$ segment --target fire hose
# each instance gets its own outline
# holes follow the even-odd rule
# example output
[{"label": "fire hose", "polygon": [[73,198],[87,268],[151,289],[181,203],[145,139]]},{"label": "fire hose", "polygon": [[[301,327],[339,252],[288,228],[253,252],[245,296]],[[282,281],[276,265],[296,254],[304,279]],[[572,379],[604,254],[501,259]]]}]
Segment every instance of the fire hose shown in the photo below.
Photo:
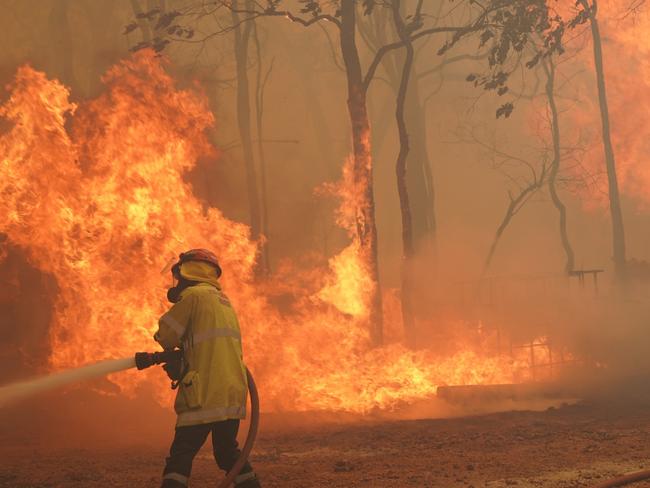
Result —
[{"label": "fire hose", "polygon": [[593,486],[592,488],[614,488],[623,486],[640,481],[650,479],[650,470],[645,470],[621,476],[620,477],[611,479]]},{"label": "fire hose", "polygon": [[[253,448],[259,425],[259,396],[254,379],[250,371],[246,367],[247,380],[251,406],[251,418],[248,433],[240,454],[236,462],[219,485],[218,488],[228,488],[234,481],[244,466]],[[151,353],[141,352],[135,354],[135,361],[137,369],[141,370],[157,364],[166,364],[173,361],[178,360],[182,352],[178,350]]]}]

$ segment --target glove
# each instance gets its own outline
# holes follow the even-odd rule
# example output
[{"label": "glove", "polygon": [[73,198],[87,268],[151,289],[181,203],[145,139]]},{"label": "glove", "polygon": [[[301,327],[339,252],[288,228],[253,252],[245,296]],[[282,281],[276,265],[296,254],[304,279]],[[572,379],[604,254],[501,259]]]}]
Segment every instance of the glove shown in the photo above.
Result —
[{"label": "glove", "polygon": [[181,380],[182,376],[182,359],[166,362],[162,367],[168,376],[173,382],[177,382]]}]

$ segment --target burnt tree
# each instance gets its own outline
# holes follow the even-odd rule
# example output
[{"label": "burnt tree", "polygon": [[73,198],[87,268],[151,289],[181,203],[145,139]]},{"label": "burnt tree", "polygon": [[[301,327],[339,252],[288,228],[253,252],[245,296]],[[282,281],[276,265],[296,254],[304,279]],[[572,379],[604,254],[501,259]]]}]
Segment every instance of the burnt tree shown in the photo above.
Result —
[{"label": "burnt tree", "polygon": [[557,191],[557,180],[562,159],[561,150],[559,122],[559,118],[557,106],[555,98],[555,64],[552,57],[543,59],[541,64],[547,79],[545,86],[545,92],[550,113],[550,126],[553,151],[551,166],[548,177],[548,187],[552,202],[558,212],[559,218],[559,230],[562,247],[564,251],[566,260],[565,267],[565,273],[570,274],[574,271],[575,265],[575,258],[568,234],[567,225],[567,210]]},{"label": "burnt tree", "polygon": [[[255,163],[252,132],[250,88],[248,70],[249,47],[255,22],[241,22],[239,11],[241,1],[233,0],[232,19],[232,29],[234,44],[234,52],[236,63],[236,77],[237,81],[236,100],[238,128],[240,136],[246,176],[251,234],[253,239],[258,240],[261,234],[261,214],[259,196],[258,177]],[[241,8],[250,9],[254,3],[250,0],[245,0]]]},{"label": "burnt tree", "polygon": [[579,4],[583,7],[582,16],[588,20],[590,26],[593,48],[595,71],[599,104],[605,164],[607,173],[609,202],[612,230],[613,259],[616,275],[619,281],[624,281],[626,260],[625,239],[624,227],[616,168],[615,156],[611,138],[610,122],[603,62],[602,42],[597,15],[598,9],[597,0],[593,0],[590,6],[587,0],[579,0]]},{"label": "burnt tree", "polygon": [[[397,188],[399,197],[402,225],[402,245],[403,249],[401,287],[402,317],[409,342],[414,343],[414,316],[412,298],[412,280],[415,250],[414,245],[411,207],[407,185],[407,160],[410,150],[410,140],[405,118],[405,105],[415,54],[414,47],[410,37],[410,30],[402,17],[400,0],[392,0],[392,11],[394,24],[400,39],[404,45],[405,53],[399,87],[396,102],[396,119],[399,136],[399,150],[395,167]],[[418,0],[414,21],[419,24],[423,0]]]}]

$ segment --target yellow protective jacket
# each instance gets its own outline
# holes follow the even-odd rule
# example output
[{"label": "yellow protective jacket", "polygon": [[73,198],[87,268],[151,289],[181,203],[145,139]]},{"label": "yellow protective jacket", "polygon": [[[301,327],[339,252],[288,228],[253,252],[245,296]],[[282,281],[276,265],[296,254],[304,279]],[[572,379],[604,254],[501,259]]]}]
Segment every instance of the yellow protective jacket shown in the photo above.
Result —
[{"label": "yellow protective jacket", "polygon": [[177,416],[177,426],[196,425],[230,419],[243,419],[246,415],[247,383],[246,369],[243,360],[239,324],[235,313],[228,299],[221,290],[217,282],[208,283],[204,282],[185,289],[181,294],[181,299],[159,319],[159,328],[154,337],[164,349],[184,347],[185,374],[180,383],[174,406]]}]

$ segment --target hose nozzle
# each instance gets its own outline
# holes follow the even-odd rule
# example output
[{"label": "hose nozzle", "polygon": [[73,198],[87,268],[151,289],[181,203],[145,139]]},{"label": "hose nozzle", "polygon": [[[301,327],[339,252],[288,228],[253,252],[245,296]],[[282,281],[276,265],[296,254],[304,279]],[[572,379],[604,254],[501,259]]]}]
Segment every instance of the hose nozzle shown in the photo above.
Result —
[{"label": "hose nozzle", "polygon": [[142,370],[152,366],[182,359],[182,351],[179,349],[165,351],[155,352],[151,353],[147,352],[139,352],[135,353],[135,362],[137,370]]}]

